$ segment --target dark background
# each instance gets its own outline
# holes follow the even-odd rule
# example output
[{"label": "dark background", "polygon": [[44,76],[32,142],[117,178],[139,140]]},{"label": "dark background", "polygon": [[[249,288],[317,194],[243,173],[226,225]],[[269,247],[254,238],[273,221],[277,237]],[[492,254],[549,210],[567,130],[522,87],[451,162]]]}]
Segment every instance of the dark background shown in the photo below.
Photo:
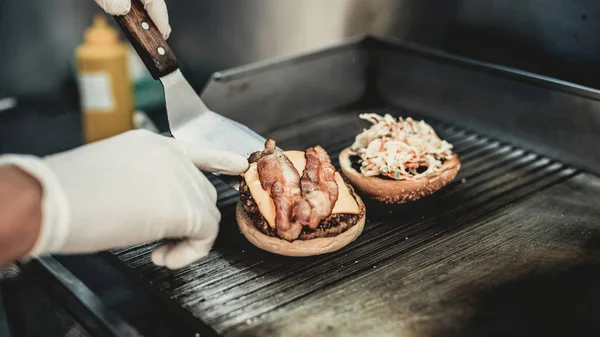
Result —
[{"label": "dark background", "polygon": [[[173,32],[169,41],[193,86],[200,91],[209,75],[213,72],[264,59],[311,50],[342,41],[352,36],[367,34],[386,35],[464,56],[505,65],[596,88],[600,86],[600,80],[597,75],[600,50],[597,33],[600,29],[600,3],[593,0],[444,0],[435,1],[413,0],[313,0],[291,1],[267,0],[167,0]],[[0,152],[23,152],[41,155],[71,148],[81,143],[77,88],[75,84],[74,49],[82,40],[83,32],[99,9],[93,0],[4,0],[0,4],[0,98],[9,96],[19,98],[18,110],[0,113]],[[145,109],[163,131],[166,127],[163,108],[160,104]]]},{"label": "dark background", "polygon": [[[277,0],[167,0],[173,31],[169,40],[189,81],[199,92],[212,72],[266,59],[307,51],[340,42],[352,36],[367,34],[385,35],[479,60],[492,62],[596,88],[600,87],[598,74],[600,17],[600,2],[593,0],[333,0],[281,1]],[[74,49],[82,40],[83,32],[99,9],[93,0],[5,0],[0,2],[0,97],[18,97],[18,108],[8,112],[0,112],[0,152],[19,152],[43,155],[68,149],[81,144],[81,132],[74,64]],[[162,131],[167,129],[164,109],[160,98],[156,105],[143,107]]]},{"label": "dark background", "polygon": [[[415,0],[314,0],[292,1],[266,0],[167,0],[173,32],[169,42],[186,68],[186,74],[197,88],[201,88],[208,75],[212,72],[267,58],[308,50],[344,40],[349,36],[370,33],[392,36],[461,55],[514,67],[594,87],[600,86],[597,74],[600,51],[598,36],[600,29],[600,2],[592,0],[446,0],[435,1]],[[98,8],[92,0],[8,0],[0,2],[0,49],[2,53],[0,68],[0,97],[13,95],[58,101],[72,98],[73,71],[72,67],[74,47],[81,42],[83,30],[89,25]]]}]

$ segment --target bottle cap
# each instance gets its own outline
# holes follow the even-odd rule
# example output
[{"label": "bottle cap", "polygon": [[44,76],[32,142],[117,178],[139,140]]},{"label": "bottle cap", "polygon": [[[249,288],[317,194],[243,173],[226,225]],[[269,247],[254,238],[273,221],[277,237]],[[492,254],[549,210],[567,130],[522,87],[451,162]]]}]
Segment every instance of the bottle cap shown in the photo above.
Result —
[{"label": "bottle cap", "polygon": [[102,14],[96,14],[94,17],[94,21],[92,26],[85,31],[84,36],[85,43],[94,44],[113,44],[118,42],[118,34],[116,30],[111,27],[107,24],[105,16]]}]

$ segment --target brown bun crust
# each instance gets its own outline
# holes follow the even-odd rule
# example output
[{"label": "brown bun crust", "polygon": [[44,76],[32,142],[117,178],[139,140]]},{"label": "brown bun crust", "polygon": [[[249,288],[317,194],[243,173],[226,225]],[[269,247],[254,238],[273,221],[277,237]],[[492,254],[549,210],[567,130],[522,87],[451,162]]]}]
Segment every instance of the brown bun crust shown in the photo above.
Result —
[{"label": "brown bun crust", "polygon": [[[365,223],[366,215],[363,211],[363,216],[351,227],[345,231],[333,237],[321,237],[308,240],[296,240],[291,242],[279,238],[266,235],[259,231],[251,222],[251,220],[244,208],[241,201],[239,201],[236,208],[236,219],[241,233],[254,245],[261,249],[280,255],[300,257],[305,256],[310,256],[323,254],[339,250],[355,240],[361,234]],[[360,207],[365,207],[360,197],[356,196],[356,200]]]},{"label": "brown bun crust", "polygon": [[398,204],[410,202],[429,195],[437,191],[447,184],[456,177],[461,165],[460,160],[455,153],[452,159],[445,161],[440,171],[434,174],[415,180],[396,180],[384,179],[377,177],[366,177],[352,167],[350,155],[350,148],[346,148],[339,154],[339,159],[341,170],[351,183],[359,190],[366,195],[375,200],[389,204]]}]

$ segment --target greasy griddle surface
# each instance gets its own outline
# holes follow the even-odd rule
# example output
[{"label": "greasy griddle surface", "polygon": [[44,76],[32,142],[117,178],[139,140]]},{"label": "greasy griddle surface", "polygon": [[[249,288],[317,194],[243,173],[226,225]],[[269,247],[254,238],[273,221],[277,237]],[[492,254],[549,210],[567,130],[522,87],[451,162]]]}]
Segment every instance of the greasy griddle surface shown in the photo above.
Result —
[{"label": "greasy griddle surface", "polygon": [[[503,331],[484,315],[477,320],[481,298],[497,287],[513,282],[533,270],[543,271],[558,263],[568,264],[571,259],[579,259],[579,247],[590,238],[589,221],[600,214],[596,208],[588,205],[589,196],[600,191],[598,180],[561,163],[465,130],[426,119],[442,137],[452,143],[463,164],[458,177],[445,188],[432,196],[406,205],[390,206],[367,201],[367,221],[363,235],[343,250],[322,256],[306,258],[285,258],[260,251],[249,244],[237,230],[234,213],[237,195],[217,182],[223,216],[220,235],[214,250],[207,259],[181,270],[172,272],[152,266],[149,255],[156,243],[114,252],[124,263],[187,310],[225,335],[345,336],[350,335],[396,336],[421,331],[440,335],[478,333],[489,323],[496,330],[515,335],[513,330]],[[284,149],[300,149],[319,144],[327,150],[337,165],[337,155],[366,124],[359,122],[356,112],[323,114],[318,118],[270,133]],[[521,293],[506,291],[506,295],[496,299],[500,308],[488,314],[499,313],[501,320],[522,319],[510,317],[513,306],[522,306]],[[574,201],[564,206],[566,194]],[[474,318],[472,331],[466,329]]]}]

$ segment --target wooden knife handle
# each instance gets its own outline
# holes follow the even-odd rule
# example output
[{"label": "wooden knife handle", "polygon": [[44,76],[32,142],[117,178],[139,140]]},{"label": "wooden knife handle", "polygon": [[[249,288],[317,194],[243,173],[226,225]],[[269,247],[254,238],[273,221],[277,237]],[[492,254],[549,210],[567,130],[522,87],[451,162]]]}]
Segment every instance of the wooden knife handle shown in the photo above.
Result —
[{"label": "wooden knife handle", "polygon": [[115,19],[155,80],[174,71],[179,67],[177,59],[160,32],[155,25],[139,0],[132,0],[130,12],[122,16],[114,16]]}]

